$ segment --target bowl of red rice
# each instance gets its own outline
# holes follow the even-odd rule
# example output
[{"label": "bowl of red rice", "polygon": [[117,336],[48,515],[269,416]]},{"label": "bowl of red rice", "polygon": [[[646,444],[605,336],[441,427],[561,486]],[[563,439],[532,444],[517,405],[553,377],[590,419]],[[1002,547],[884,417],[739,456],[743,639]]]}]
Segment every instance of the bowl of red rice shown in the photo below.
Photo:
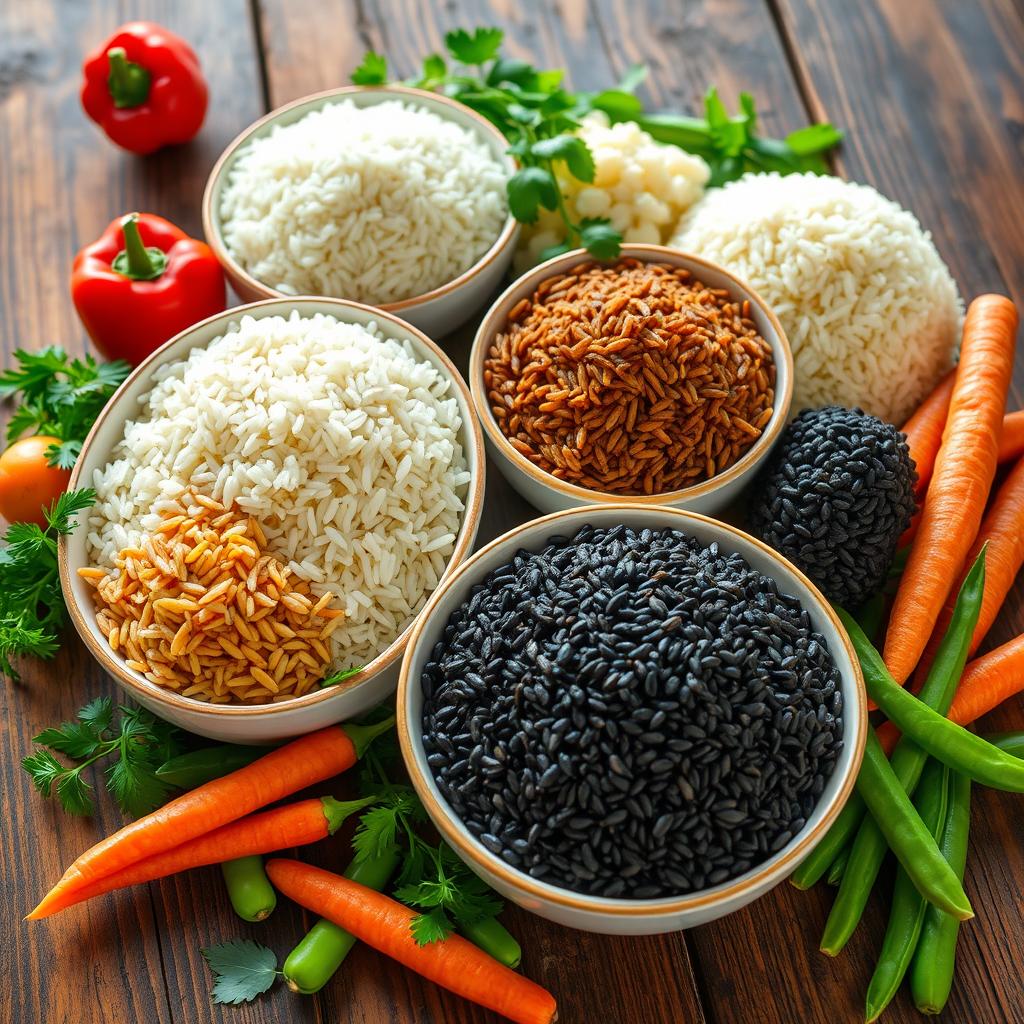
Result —
[{"label": "bowl of red rice", "polygon": [[793,390],[793,363],[789,344],[776,316],[752,288],[716,264],[663,246],[627,244],[617,259],[599,263],[581,249],[547,260],[518,279],[494,303],[479,326],[470,358],[469,381],[489,452],[510,484],[536,508],[549,513],[618,499],[716,514],[735,500],[777,441],[788,416]]}]

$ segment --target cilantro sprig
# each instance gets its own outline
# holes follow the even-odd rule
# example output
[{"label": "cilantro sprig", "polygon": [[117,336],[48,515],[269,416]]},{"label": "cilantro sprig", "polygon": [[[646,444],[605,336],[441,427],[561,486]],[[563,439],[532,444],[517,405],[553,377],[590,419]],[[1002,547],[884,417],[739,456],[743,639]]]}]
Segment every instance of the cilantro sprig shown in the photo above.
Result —
[{"label": "cilantro sprig", "polygon": [[250,1001],[269,990],[281,972],[277,968],[277,958],[272,950],[250,939],[242,939],[202,948],[201,951],[215,977],[212,998],[215,1003],[235,1005]]},{"label": "cilantro sprig", "polygon": [[18,350],[13,354],[19,366],[0,373],[0,399],[18,396],[20,403],[12,415],[7,428],[7,442],[12,442],[27,432],[54,436],[61,442],[48,448],[47,459],[50,465],[66,469],[72,468],[81,450],[82,443],[98,414],[131,370],[124,361],[98,363],[91,356],[71,360],[60,346],[51,346],[36,352]]},{"label": "cilantro sprig", "polygon": [[[41,748],[23,759],[22,766],[29,774],[36,789],[45,797],[56,796],[66,812],[86,816],[93,812],[93,788],[84,775],[85,770],[102,761],[107,761],[104,773],[107,787],[124,813],[136,817],[146,814],[165,802],[173,788],[156,774],[156,770],[169,758],[180,752],[181,730],[157,718],[145,709],[119,705],[117,718],[110,697],[92,700],[77,713],[76,720],[43,730],[32,739]],[[77,763],[70,766],[61,762],[54,754],[61,754]]]},{"label": "cilantro sprig", "polygon": [[353,840],[356,861],[360,862],[394,852],[402,857],[393,893],[395,899],[422,911],[411,922],[412,935],[420,946],[445,939],[458,927],[471,925],[501,913],[504,904],[489,887],[463,863],[445,842],[433,845],[422,838],[416,829],[429,819],[414,790],[410,786],[389,782],[385,763],[396,755],[381,737],[365,755],[361,789],[378,797],[379,802],[361,815]]},{"label": "cilantro sprig", "polygon": [[71,533],[75,527],[74,516],[93,504],[96,495],[90,488],[63,493],[45,513],[46,527],[42,528],[34,523],[13,523],[7,528],[0,551],[0,673],[16,681],[21,678],[11,659],[27,654],[43,658],[51,658],[58,650],[58,633],[66,621],[66,610],[58,576],[57,555],[57,537]]},{"label": "cilantro sprig", "polygon": [[[566,207],[555,171],[558,166],[583,183],[592,183],[595,176],[594,158],[577,132],[583,116],[600,109],[613,121],[635,121],[656,139],[705,158],[711,169],[710,186],[720,186],[750,170],[830,173],[825,154],[840,142],[843,134],[829,123],[807,126],[781,140],[759,137],[754,99],[747,93],[740,94],[740,112],[731,116],[713,87],[707,91],[703,118],[669,113],[647,114],[635,92],[647,74],[642,64],[631,67],[616,87],[598,92],[572,92],[563,85],[563,70],[541,70],[522,60],[501,55],[502,30],[480,27],[471,32],[460,28],[445,35],[446,55],[430,54],[425,58],[419,75],[403,83],[445,94],[470,107],[492,122],[505,136],[520,167],[507,184],[510,213],[522,223],[535,223],[542,208],[557,213],[563,224],[563,240],[541,253],[542,260],[580,246],[599,259],[617,257],[622,238],[607,218],[574,220]],[[385,56],[370,51],[351,77],[356,85],[384,85],[390,71]]]}]

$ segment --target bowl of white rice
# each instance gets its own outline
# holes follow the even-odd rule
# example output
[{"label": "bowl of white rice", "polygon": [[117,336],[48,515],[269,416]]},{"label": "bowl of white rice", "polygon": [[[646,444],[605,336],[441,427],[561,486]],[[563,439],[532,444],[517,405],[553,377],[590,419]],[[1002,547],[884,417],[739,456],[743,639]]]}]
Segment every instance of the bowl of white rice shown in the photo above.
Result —
[{"label": "bowl of white rice", "polygon": [[[137,368],[102,412],[86,440],[68,486],[95,488],[98,497],[73,535],[60,539],[60,577],[72,620],[93,657],[133,698],[167,720],[198,734],[228,742],[276,741],[358,715],[392,693],[409,629],[434,588],[470,554],[479,523],[485,472],[482,438],[467,385],[446,355],[417,329],[378,309],[333,298],[268,299],[224,312],[180,333]],[[226,509],[245,520],[259,539],[260,566],[273,561],[272,577],[307,596],[290,599],[301,610],[314,602],[336,618],[314,646],[325,654],[324,664],[282,681],[275,644],[262,646],[282,692],[264,670],[251,669],[270,689],[223,679],[227,655],[209,661],[222,667],[215,674],[205,669],[206,640],[168,672],[167,643],[156,652],[161,612],[141,614],[143,551],[197,511],[215,517]],[[138,620],[111,637],[85,572],[126,583],[124,607]],[[211,593],[197,601],[236,625],[240,612]],[[202,558],[176,572],[194,591]],[[341,672],[345,681],[321,687],[321,678]],[[282,622],[280,646],[288,657],[289,629]],[[244,618],[245,584],[238,594]],[[210,615],[186,616],[194,625]],[[252,663],[269,668],[257,653]],[[175,565],[163,569],[173,580]]]},{"label": "bowl of white rice", "polygon": [[464,105],[435,93],[401,86],[367,87],[350,86],[319,93],[287,104],[252,124],[228,146],[210,173],[203,200],[204,232],[236,292],[245,301],[284,296],[317,295],[349,299],[393,312],[433,337],[449,333],[483,305],[510,266],[518,235],[518,225],[507,209],[506,182],[516,168],[506,140],[494,126]]}]

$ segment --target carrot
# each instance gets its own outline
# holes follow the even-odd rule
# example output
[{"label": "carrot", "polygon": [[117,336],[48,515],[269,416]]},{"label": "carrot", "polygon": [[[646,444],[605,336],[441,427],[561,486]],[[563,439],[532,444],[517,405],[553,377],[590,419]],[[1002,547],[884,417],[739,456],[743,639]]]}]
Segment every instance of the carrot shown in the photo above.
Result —
[{"label": "carrot", "polygon": [[948,716],[955,723],[966,726],[1024,689],[1024,636],[1023,634],[967,664]]},{"label": "carrot", "polygon": [[952,617],[956,594],[983,546],[987,543],[985,586],[982,607],[968,650],[969,656],[974,654],[992,626],[1024,562],[1024,459],[1013,468],[1000,488],[974,543],[965,560],[965,568],[946,602],[919,663],[914,677],[917,682],[923,681]]},{"label": "carrot", "polygon": [[1007,414],[1004,418],[998,458],[1000,463],[1015,460],[1024,454],[1024,410]]},{"label": "carrot", "polygon": [[453,992],[521,1024],[548,1024],[557,1018],[555,999],[545,989],[508,968],[457,934],[421,947],[414,938],[410,926],[418,914],[387,896],[349,879],[294,860],[272,859],[266,865],[266,870],[276,888],[291,899],[349,932],[361,941]]},{"label": "carrot", "polygon": [[901,429],[907,437],[908,446],[917,471],[917,482],[914,490],[919,496],[924,493],[931,478],[936,457],[940,447],[944,426],[946,422],[956,376],[955,366],[942,379]]},{"label": "carrot", "polygon": [[896,681],[903,684],[914,669],[977,533],[995,473],[999,434],[1011,375],[1018,316],[1014,304],[1002,295],[984,295],[971,302],[964,324],[960,363],[956,376],[948,419],[923,508],[920,526],[895,598],[884,646],[884,662]]},{"label": "carrot", "polygon": [[308,844],[321,840],[334,833],[351,813],[374,801],[374,797],[343,803],[328,797],[306,800],[246,817],[156,855],[147,858],[80,888],[65,893],[32,911],[26,918],[33,920],[42,918],[99,895],[199,867]]},{"label": "carrot", "polygon": [[150,814],[130,824],[99,843],[78,858],[32,913],[37,916],[44,916],[63,904],[71,893],[145,859],[164,852],[207,833],[321,780],[329,779],[352,766],[372,739],[391,725],[391,720],[372,726],[336,725],[294,740],[246,766],[180,796]]}]

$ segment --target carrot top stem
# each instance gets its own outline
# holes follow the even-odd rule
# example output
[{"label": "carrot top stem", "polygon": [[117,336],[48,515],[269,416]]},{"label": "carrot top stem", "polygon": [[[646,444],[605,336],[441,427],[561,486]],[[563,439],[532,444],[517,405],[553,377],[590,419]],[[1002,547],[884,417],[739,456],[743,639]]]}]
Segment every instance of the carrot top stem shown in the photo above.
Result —
[{"label": "carrot top stem", "polygon": [[340,726],[352,742],[355,748],[357,758],[361,758],[375,738],[391,729],[395,723],[395,719],[393,715],[378,723],[363,725],[352,723],[345,723]]},{"label": "carrot top stem", "polygon": [[328,833],[333,835],[350,815],[376,801],[377,796],[370,796],[360,799],[349,801],[340,801],[329,796],[323,796],[321,800],[324,815],[327,822]]}]

